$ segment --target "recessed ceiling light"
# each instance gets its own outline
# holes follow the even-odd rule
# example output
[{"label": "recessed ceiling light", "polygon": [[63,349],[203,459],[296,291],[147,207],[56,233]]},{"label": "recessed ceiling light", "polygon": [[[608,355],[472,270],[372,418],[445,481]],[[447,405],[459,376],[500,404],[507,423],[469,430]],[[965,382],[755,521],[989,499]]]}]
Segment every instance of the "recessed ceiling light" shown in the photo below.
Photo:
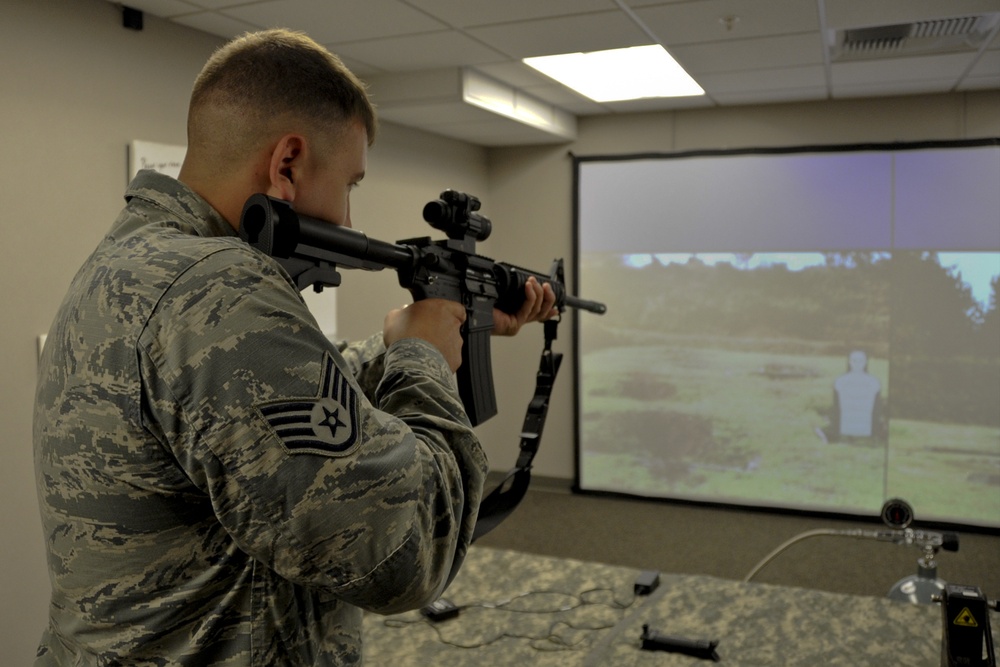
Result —
[{"label": "recessed ceiling light", "polygon": [[704,91],[670,55],[661,45],[651,45],[603,51],[525,58],[524,63],[597,102],[606,102],[645,98],[690,96],[705,95]]}]

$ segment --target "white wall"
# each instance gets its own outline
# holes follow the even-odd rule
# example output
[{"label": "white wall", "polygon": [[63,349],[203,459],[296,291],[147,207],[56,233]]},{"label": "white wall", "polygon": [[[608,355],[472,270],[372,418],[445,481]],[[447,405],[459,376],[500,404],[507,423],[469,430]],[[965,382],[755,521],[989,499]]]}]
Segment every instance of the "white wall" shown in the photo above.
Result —
[{"label": "white wall", "polygon": [[[31,418],[37,335],[46,331],[70,278],[117,215],[126,178],[126,145],[133,139],[184,144],[184,119],[191,82],[220,39],[147,16],[143,32],[123,30],[116,6],[103,0],[4,0],[0,16],[0,113],[3,255],[0,265],[0,312],[5,313],[0,338],[4,376],[0,390],[0,530],[3,536],[0,553],[0,665],[28,665],[43,626],[48,593],[32,469]],[[580,119],[579,138],[573,145],[488,150],[386,124],[369,159],[369,175],[351,200],[356,226],[379,239],[392,240],[433,233],[419,219],[423,204],[449,186],[479,195],[494,224],[493,237],[481,247],[485,255],[537,269],[546,269],[554,257],[572,258],[570,149],[580,155],[711,148],[1000,136],[1000,90],[969,94],[725,109]],[[513,466],[523,412],[530,397],[542,335],[537,328],[511,340],[494,340],[494,370],[501,415],[479,428],[495,469]],[[385,311],[409,300],[390,273],[363,274],[345,273],[346,288],[338,293],[340,335],[357,338],[379,328]],[[563,478],[573,477],[572,364],[568,355],[557,385],[536,473]],[[562,326],[558,349],[571,352],[571,323]]]}]

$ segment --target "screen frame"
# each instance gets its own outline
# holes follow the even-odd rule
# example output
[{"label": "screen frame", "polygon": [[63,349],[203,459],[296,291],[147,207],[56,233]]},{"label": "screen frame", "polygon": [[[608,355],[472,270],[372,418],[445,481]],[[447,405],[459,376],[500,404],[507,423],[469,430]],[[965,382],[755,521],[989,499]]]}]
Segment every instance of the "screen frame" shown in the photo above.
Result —
[{"label": "screen frame", "polygon": [[[572,233],[573,293],[581,293],[581,172],[583,165],[590,163],[665,160],[708,157],[719,158],[761,155],[830,154],[868,152],[897,152],[959,148],[1000,147],[1000,136],[969,139],[847,143],[843,144],[812,144],[715,149],[697,149],[669,152],[654,151],[617,154],[571,155],[572,163]],[[841,511],[766,504],[758,504],[711,500],[667,495],[655,495],[587,488],[582,485],[582,395],[583,391],[580,318],[573,318],[572,352],[575,381],[573,388],[573,423],[574,463],[572,489],[574,493],[639,499],[692,505],[767,512],[781,514],[828,517],[846,519],[879,519],[879,513],[863,514],[850,511]],[[976,532],[996,532],[999,526],[986,526],[974,523],[931,521],[920,521],[925,525],[959,527]],[[614,317],[613,304],[609,304],[609,317]]]}]

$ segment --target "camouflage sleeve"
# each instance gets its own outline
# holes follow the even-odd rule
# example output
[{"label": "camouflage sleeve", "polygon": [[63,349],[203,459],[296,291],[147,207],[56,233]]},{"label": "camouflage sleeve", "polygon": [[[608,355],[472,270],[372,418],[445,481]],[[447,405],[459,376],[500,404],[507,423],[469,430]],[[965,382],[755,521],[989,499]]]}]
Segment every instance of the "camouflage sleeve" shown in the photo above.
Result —
[{"label": "camouflage sleeve", "polygon": [[360,341],[349,343],[341,341],[336,343],[337,347],[362,390],[369,399],[373,398],[378,384],[381,380],[384,373],[385,348],[382,333],[380,332]]},{"label": "camouflage sleeve", "polygon": [[222,525],[242,550],[296,584],[315,587],[362,608],[386,613],[421,606],[439,595],[458,569],[472,535],[486,471],[485,455],[469,424],[448,367],[436,348],[411,338],[394,344],[384,353],[384,372],[374,392],[374,405],[360,389],[351,367],[320,331],[295,289],[272,260],[248,248],[230,247],[205,258],[181,276],[167,292],[139,341],[145,426],[174,455],[190,479],[210,501]]}]

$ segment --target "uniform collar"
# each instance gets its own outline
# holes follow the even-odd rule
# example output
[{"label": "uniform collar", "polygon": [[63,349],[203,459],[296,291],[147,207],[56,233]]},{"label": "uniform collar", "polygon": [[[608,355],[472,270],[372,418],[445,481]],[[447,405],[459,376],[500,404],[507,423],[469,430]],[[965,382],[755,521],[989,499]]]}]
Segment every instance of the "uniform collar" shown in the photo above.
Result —
[{"label": "uniform collar", "polygon": [[134,199],[141,199],[165,210],[176,216],[178,222],[191,226],[199,236],[235,236],[236,232],[226,219],[201,197],[184,184],[174,178],[152,170],[140,170],[128,187],[125,194],[126,201],[130,202]]}]

